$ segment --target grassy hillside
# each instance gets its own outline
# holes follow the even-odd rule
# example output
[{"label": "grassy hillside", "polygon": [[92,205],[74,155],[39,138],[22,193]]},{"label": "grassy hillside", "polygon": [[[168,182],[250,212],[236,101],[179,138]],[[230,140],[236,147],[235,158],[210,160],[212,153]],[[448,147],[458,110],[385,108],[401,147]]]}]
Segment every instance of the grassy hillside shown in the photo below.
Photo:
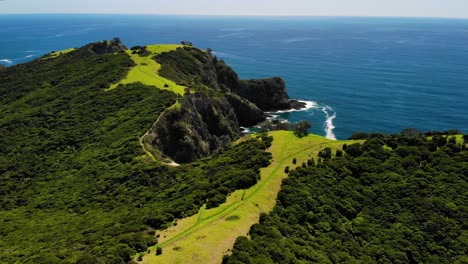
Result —
[{"label": "grassy hillside", "polygon": [[[256,183],[260,167],[269,164],[269,156],[264,152],[265,146],[261,141],[251,140],[228,148],[212,157],[191,165],[169,168],[145,157],[138,140],[164,110],[176,102],[177,95],[169,90],[139,83],[131,83],[107,90],[110,85],[124,79],[135,64],[127,53],[106,53],[98,55],[87,46],[46,60],[38,60],[0,70],[0,135],[0,217],[0,263],[126,263],[132,255],[156,243],[153,229],[164,228],[175,219],[193,215],[207,201],[213,206],[223,202],[227,194],[241,188],[247,188]],[[106,43],[99,43],[101,50]]]},{"label": "grassy hillside", "polygon": [[[247,234],[250,226],[258,222],[259,214],[270,212],[275,204],[276,197],[281,185],[281,181],[288,175],[284,172],[285,166],[295,167],[312,158],[317,158],[318,152],[326,147],[334,149],[341,149],[343,144],[351,144],[358,141],[332,141],[316,135],[312,135],[299,139],[292,132],[282,131],[277,131],[269,133],[273,138],[272,146],[268,150],[272,155],[272,162],[268,167],[261,169],[261,180],[254,186],[246,190],[236,191],[229,196],[226,203],[217,208],[209,209],[202,208],[197,215],[178,221],[177,225],[158,233],[160,235],[158,247],[163,249],[163,255],[156,255],[154,246],[151,252],[142,258],[143,263],[220,263],[224,254],[232,247],[237,237]],[[296,165],[292,164],[295,157]]]},{"label": "grassy hillside", "polygon": [[161,66],[154,58],[157,55],[162,53],[171,51],[183,46],[182,45],[168,44],[157,44],[146,46],[147,53],[143,55],[133,54],[131,49],[126,51],[136,65],[132,67],[125,78],[118,82],[111,85],[111,89],[116,87],[120,84],[125,84],[137,82],[158,87],[159,88],[164,88],[178,94],[183,95],[185,87],[177,84],[173,81],[163,77],[159,73]]},{"label": "grassy hillside", "polygon": [[43,58],[43,59],[47,59],[54,58],[56,57],[70,52],[76,50],[76,48],[69,48],[69,49],[58,51],[54,51],[50,53],[44,57]]},{"label": "grassy hillside", "polygon": [[464,146],[454,138],[447,141],[426,140],[425,136],[399,136],[372,138],[364,144],[347,145],[345,156],[323,159],[320,163],[299,168],[289,173],[289,178],[285,180],[278,196],[278,203],[270,214],[261,216],[260,224],[253,225],[249,232],[251,240],[245,237],[238,238],[231,257],[226,257],[222,263],[466,263],[468,243],[466,220],[468,216],[467,198],[468,153]]}]

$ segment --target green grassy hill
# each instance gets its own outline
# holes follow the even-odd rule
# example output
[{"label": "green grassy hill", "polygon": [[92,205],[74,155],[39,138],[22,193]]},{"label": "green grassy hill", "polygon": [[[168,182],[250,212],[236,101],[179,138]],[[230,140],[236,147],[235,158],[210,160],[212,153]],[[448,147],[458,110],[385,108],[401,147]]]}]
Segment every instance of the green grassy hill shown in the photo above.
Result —
[{"label": "green grassy hill", "polygon": [[289,173],[289,178],[283,182],[276,206],[270,214],[262,216],[259,224],[252,226],[249,232],[250,238],[242,237],[237,239],[231,256],[224,259],[224,263],[467,263],[468,236],[466,222],[468,215],[467,199],[468,151],[455,136],[449,136],[447,140],[427,139],[425,135],[415,136],[387,136],[379,135],[363,144],[347,145],[344,156],[323,159],[319,164],[304,166]]},{"label": "green grassy hill", "polygon": [[[0,263],[126,263],[133,254],[144,251],[157,242],[153,230],[164,228],[176,219],[193,215],[207,201],[213,206],[223,202],[227,194],[237,189],[247,188],[257,182],[260,167],[269,164],[269,156],[264,152],[265,144],[258,140],[252,140],[227,148],[223,152],[194,164],[171,168],[149,158],[139,144],[139,140],[165,110],[177,103],[177,90],[154,86],[167,81],[156,76],[144,80],[137,76],[129,81],[136,69],[156,66],[151,57],[146,58],[146,65],[127,52],[113,52],[111,47],[106,47],[110,42],[99,43],[55,54],[25,64],[13,66],[0,71],[0,112],[0,182]],[[174,46],[150,46],[149,50],[155,53]],[[121,84],[112,89],[107,89],[117,82]]]},{"label": "green grassy hill", "polygon": [[[268,150],[272,155],[272,163],[267,167],[260,170],[261,179],[257,184],[246,190],[239,190],[231,194],[225,203],[216,208],[210,209],[203,208],[195,215],[178,221],[177,225],[157,233],[160,237],[158,247],[163,248],[163,254],[155,255],[155,246],[142,259],[144,263],[220,263],[223,257],[232,247],[237,237],[245,235],[253,224],[257,223],[260,213],[269,213],[275,204],[277,194],[280,189],[282,180],[288,175],[284,172],[286,166],[293,168],[313,158],[317,160],[319,151],[327,147],[334,150],[342,148],[343,144],[351,144],[359,141],[334,141],[316,135],[300,138],[294,136],[293,132],[283,131],[275,131],[268,134],[273,137],[272,145]],[[296,159],[296,164],[293,164],[293,159]]]}]

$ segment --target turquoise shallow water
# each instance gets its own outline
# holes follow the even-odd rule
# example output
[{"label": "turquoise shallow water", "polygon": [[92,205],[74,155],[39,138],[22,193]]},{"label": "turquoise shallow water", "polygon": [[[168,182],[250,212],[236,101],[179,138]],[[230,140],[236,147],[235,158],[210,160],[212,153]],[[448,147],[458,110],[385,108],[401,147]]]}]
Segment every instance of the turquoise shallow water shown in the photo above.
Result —
[{"label": "turquoise shallow water", "polygon": [[358,131],[376,131],[388,133],[396,133],[407,127],[413,127],[423,131],[457,129],[468,132],[468,20],[389,18],[312,18],[194,17],[115,15],[1,15],[0,20],[0,63],[8,66],[29,61],[51,51],[80,46],[96,40],[120,37],[128,46],[155,43],[173,43],[188,39],[201,48],[212,48],[218,57],[222,58],[236,70],[242,78],[258,78],[281,75],[286,81],[290,97],[312,102],[308,111],[279,113],[279,117],[295,121],[307,119],[313,123],[312,132],[334,138],[343,139]]}]

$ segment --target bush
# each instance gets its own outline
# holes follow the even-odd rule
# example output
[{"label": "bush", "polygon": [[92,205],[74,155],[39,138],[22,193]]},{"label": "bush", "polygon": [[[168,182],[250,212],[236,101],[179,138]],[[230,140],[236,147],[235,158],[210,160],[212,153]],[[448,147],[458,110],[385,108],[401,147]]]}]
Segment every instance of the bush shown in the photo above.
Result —
[{"label": "bush", "polygon": [[156,250],[156,255],[161,255],[163,251],[161,247],[157,247]]},{"label": "bush", "polygon": [[328,147],[320,151],[318,155],[319,157],[324,159],[326,160],[331,159],[332,155],[332,151],[331,148]]},{"label": "bush", "polygon": [[367,139],[369,138],[369,134],[365,132],[357,132],[353,134],[352,135],[349,139],[352,140],[358,140]]},{"label": "bush", "polygon": [[306,120],[304,120],[296,124],[293,134],[300,138],[305,137],[309,134],[308,130],[312,127],[310,123]]},{"label": "bush", "polygon": [[337,156],[335,157],[342,157],[343,155],[343,151],[341,150],[337,150],[335,155]]}]

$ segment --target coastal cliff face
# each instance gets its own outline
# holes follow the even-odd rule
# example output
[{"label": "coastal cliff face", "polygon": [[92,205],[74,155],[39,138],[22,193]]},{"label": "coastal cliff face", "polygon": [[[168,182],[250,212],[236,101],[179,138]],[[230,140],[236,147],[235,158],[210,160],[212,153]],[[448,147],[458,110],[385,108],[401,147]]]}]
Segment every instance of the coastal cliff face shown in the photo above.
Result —
[{"label": "coastal cliff face", "polygon": [[291,108],[289,97],[286,91],[285,83],[282,79],[278,77],[273,78],[256,80],[241,81],[237,89],[232,91],[254,103],[261,109],[265,111],[286,110]]},{"label": "coastal cliff face", "polygon": [[233,140],[239,136],[239,127],[235,112],[223,96],[215,97],[211,97],[201,93],[195,93],[193,94],[187,94],[181,101],[181,108],[168,110],[161,117],[159,121],[153,126],[152,131],[155,136],[151,142],[152,145],[157,147],[166,155],[170,157],[179,163],[186,163],[207,156],[217,149],[227,146]]},{"label": "coastal cliff face", "polygon": [[219,60],[210,53],[191,47],[184,47],[173,51],[160,54],[153,58],[162,65],[159,74],[179,84],[187,87],[186,93],[180,100],[181,107],[166,111],[154,125],[149,135],[151,144],[162,152],[179,163],[189,162],[204,157],[225,146],[241,135],[240,126],[252,126],[267,119],[264,111],[270,111],[291,109],[291,104],[286,89],[284,81],[279,77],[259,80],[240,80],[236,72],[221,60]]}]

